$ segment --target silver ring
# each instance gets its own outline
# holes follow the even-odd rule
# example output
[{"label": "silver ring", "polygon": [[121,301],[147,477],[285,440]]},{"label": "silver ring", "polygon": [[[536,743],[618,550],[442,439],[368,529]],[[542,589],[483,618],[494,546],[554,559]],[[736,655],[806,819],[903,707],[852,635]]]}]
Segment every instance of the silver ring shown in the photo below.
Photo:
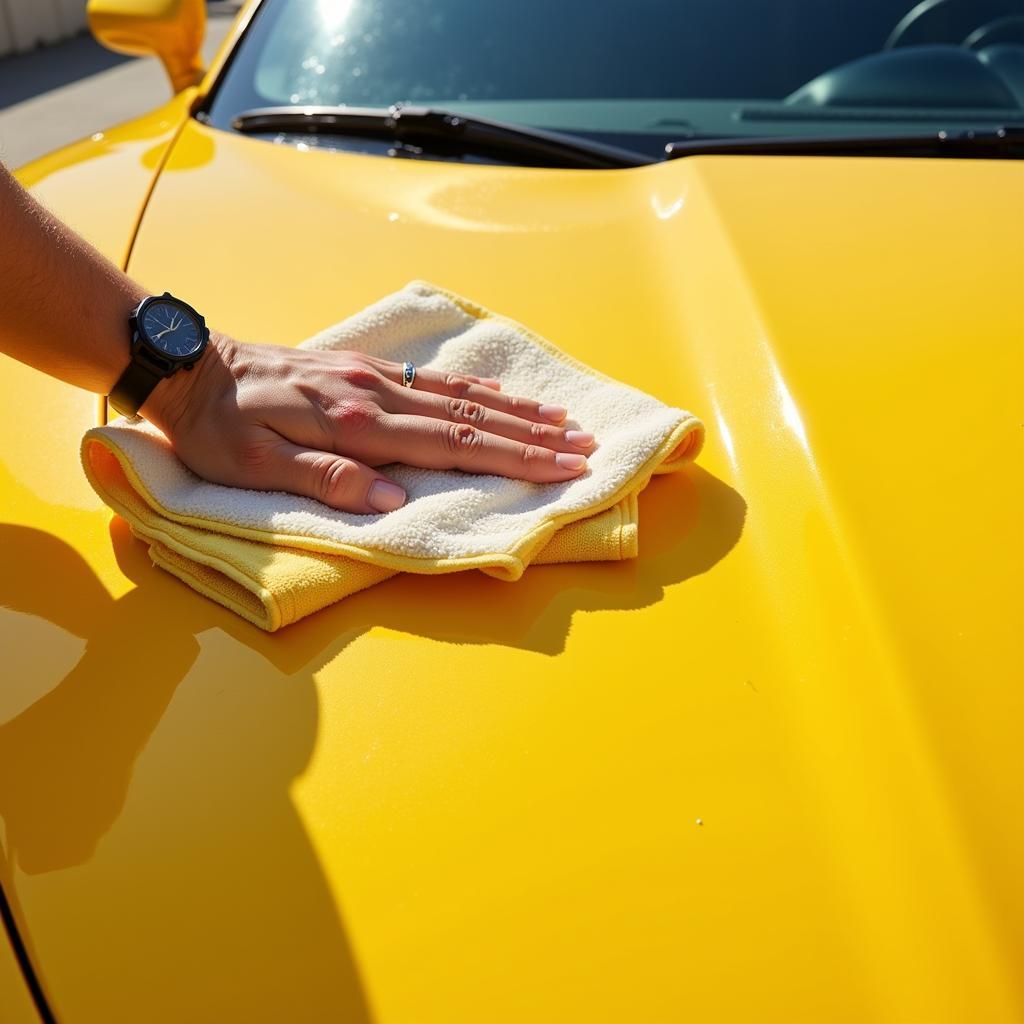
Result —
[{"label": "silver ring", "polygon": [[406,361],[402,365],[402,385],[408,388],[412,388],[416,375],[416,368],[412,362]]}]

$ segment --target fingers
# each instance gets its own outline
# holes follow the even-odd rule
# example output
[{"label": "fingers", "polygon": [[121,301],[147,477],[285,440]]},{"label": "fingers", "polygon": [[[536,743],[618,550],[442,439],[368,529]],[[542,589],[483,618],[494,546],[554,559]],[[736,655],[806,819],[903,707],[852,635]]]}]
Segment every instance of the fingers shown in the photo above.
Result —
[{"label": "fingers", "polygon": [[389,411],[418,415],[459,423],[470,423],[489,433],[498,435],[526,444],[533,444],[557,451],[589,454],[594,446],[593,434],[573,429],[565,429],[502,412],[466,398],[454,398],[403,388],[400,393],[388,395]]},{"label": "fingers", "polygon": [[336,454],[303,448],[283,440],[267,457],[261,470],[260,489],[279,490],[312,498],[341,511],[359,514],[387,513],[405,504],[406,494],[400,486],[364,464]]},{"label": "fingers", "polygon": [[[499,390],[500,386],[497,380],[443,372],[418,367],[414,383],[410,391],[426,392],[456,399],[464,399],[507,414],[541,423],[562,423],[568,411],[563,407],[505,394]],[[388,381],[401,385],[402,369],[400,364],[381,361],[377,366]]]},{"label": "fingers", "polygon": [[[483,377],[466,374],[441,374],[437,372],[417,367],[413,389],[419,388],[423,389],[424,381],[429,377],[438,378],[446,376],[458,377],[470,383],[481,385],[493,390],[501,390],[499,379],[491,377]],[[403,378],[403,364],[370,356],[365,356],[389,381],[401,385]]]},{"label": "fingers", "polygon": [[499,475],[539,483],[571,480],[581,475],[587,467],[587,459],[583,454],[552,450],[535,443],[524,443],[486,431],[470,423],[460,423],[414,415],[398,414],[389,418],[389,432],[402,453],[401,461],[409,465],[434,469],[459,469],[467,472]]}]

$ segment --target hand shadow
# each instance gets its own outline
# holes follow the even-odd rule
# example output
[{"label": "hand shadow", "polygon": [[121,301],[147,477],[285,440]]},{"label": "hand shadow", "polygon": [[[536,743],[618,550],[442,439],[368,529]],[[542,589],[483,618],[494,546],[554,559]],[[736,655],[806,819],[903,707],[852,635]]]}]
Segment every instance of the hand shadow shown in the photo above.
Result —
[{"label": "hand shadow", "polygon": [[[318,702],[312,675],[373,625],[442,641],[513,646],[553,657],[563,650],[574,613],[602,609],[629,611],[660,601],[666,588],[711,568],[735,545],[742,531],[746,505],[736,491],[697,466],[653,480],[640,499],[640,558],[626,562],[534,566],[514,585],[473,572],[427,577],[402,574],[274,634],[265,634],[150,564],[146,549],[116,517],[110,530],[119,567],[137,586],[114,600],[79,553],[51,534],[21,526],[0,525],[0,605],[37,616],[87,641],[83,657],[59,685],[0,728],[0,813],[6,825],[8,867],[0,864],[1,880],[23,925],[29,902],[16,891],[14,868],[31,877],[103,859],[100,841],[110,842],[120,870],[94,869],[110,892],[94,891],[90,899],[116,907],[121,918],[138,894],[110,960],[110,989],[126,970],[146,978],[150,992],[165,1002],[182,1000],[181,1019],[197,1019],[188,999],[197,990],[208,995],[209,1019],[232,1019],[239,1009],[232,993],[257,991],[267,1019],[371,1019],[336,901],[288,792],[307,764],[318,733]],[[140,803],[114,828],[129,798]],[[169,950],[167,936],[192,936]]]},{"label": "hand shadow", "polygon": [[[184,587],[150,565],[145,547],[132,541],[124,522],[115,520],[111,531],[132,575],[146,581],[115,601],[79,553],[53,535],[24,526],[0,525],[0,605],[43,618],[87,642],[81,658],[59,685],[0,727],[0,812],[6,831],[0,878],[57,1019],[75,1016],[80,998],[106,1021],[138,1019],[133,994],[157,1001],[170,1020],[234,1021],[246,1006],[259,1006],[260,1019],[369,1021],[371,1017],[335,899],[289,796],[289,787],[308,761],[318,729],[318,704],[311,674],[286,677],[259,658],[234,657],[213,625],[237,627],[230,612],[211,617],[207,601],[182,601]],[[58,970],[50,985],[44,970],[67,957],[69,923],[89,920],[89,944],[105,948],[102,956],[80,950],[91,980],[78,996],[75,971]],[[35,877],[88,864],[82,880],[52,883]],[[7,628],[4,639],[13,663],[31,663],[16,650],[21,637]],[[201,658],[204,664],[189,687],[189,673]],[[28,629],[24,643],[38,643],[38,633]],[[73,898],[54,899],[54,887]],[[90,1001],[103,991],[102,1008]]]}]

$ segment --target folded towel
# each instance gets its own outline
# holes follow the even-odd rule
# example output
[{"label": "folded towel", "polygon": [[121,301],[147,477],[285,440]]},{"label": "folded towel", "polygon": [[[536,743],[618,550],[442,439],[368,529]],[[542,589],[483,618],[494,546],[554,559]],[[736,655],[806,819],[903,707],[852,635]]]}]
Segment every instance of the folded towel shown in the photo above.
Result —
[{"label": "folded towel", "polygon": [[674,471],[699,454],[705,436],[702,422],[694,416],[592,370],[521,325],[425,281],[413,282],[301,344],[304,349],[344,348],[445,371],[500,378],[505,391],[568,407],[574,420],[597,435],[598,445],[583,476],[563,483],[537,484],[495,476],[390,465],[381,470],[405,488],[409,499],[398,511],[379,515],[350,515],[305,497],[222,486],[201,480],[179,461],[162,434],[146,422],[121,420],[86,432],[82,445],[83,468],[98,495],[130,524],[134,534],[148,542],[154,562],[263,629],[273,631],[401,571],[427,574],[476,569],[505,580],[517,580],[529,564],[620,559],[637,556],[637,496],[654,474]]}]

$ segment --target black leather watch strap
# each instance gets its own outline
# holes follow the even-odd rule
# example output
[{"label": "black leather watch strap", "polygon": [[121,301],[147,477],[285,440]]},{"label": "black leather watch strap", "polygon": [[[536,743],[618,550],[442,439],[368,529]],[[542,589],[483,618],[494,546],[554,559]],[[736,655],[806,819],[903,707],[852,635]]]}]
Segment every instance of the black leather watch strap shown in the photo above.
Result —
[{"label": "black leather watch strap", "polygon": [[157,384],[166,375],[155,369],[151,369],[138,361],[133,360],[118,380],[109,396],[110,404],[121,414],[127,416],[135,416]]}]

